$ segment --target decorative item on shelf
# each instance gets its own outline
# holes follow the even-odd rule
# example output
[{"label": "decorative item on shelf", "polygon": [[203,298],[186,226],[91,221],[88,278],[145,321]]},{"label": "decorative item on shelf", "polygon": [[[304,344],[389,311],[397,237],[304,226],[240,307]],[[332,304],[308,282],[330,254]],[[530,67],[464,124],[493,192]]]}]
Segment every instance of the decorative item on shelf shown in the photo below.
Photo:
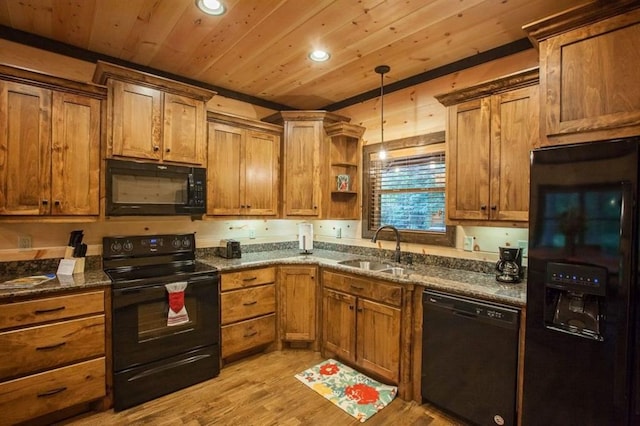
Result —
[{"label": "decorative item on shelf", "polygon": [[350,176],[348,175],[340,174],[342,175],[337,175],[336,179],[337,185],[337,191],[344,192],[350,191]]}]

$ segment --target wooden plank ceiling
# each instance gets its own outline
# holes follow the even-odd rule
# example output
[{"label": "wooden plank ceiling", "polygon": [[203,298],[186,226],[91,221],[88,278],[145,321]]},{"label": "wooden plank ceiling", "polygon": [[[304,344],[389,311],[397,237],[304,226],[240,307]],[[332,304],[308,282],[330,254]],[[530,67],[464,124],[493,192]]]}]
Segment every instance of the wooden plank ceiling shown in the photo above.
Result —
[{"label": "wooden plank ceiling", "polygon": [[[385,85],[402,81],[524,38],[523,25],[586,2],[581,0],[225,0],[228,12],[220,17],[206,16],[197,9],[194,0],[2,0],[0,4],[0,23],[4,34],[16,30],[72,46],[122,61],[157,70],[295,109],[321,109],[379,88],[381,77],[372,70],[378,65],[387,63],[392,69],[385,77]],[[314,48],[328,49],[332,57],[327,63],[314,63],[306,56]]]}]

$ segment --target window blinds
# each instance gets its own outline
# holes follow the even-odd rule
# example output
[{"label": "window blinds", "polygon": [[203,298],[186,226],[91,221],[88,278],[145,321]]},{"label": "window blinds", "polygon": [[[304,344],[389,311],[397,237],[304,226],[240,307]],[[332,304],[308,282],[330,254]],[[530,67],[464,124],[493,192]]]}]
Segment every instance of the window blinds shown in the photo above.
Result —
[{"label": "window blinds", "polygon": [[370,196],[369,223],[373,231],[382,225],[394,225],[399,229],[420,231],[445,232],[445,155],[443,151],[415,155],[409,155],[381,160],[372,158],[370,165]]}]

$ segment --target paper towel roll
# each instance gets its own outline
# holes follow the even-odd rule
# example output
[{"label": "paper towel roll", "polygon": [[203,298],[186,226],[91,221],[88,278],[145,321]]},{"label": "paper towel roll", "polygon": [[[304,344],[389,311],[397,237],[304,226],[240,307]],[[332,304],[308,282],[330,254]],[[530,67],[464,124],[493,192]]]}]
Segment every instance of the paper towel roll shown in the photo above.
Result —
[{"label": "paper towel roll", "polygon": [[298,225],[299,243],[299,249],[306,252],[310,252],[313,248],[313,225],[310,223],[301,223]]}]

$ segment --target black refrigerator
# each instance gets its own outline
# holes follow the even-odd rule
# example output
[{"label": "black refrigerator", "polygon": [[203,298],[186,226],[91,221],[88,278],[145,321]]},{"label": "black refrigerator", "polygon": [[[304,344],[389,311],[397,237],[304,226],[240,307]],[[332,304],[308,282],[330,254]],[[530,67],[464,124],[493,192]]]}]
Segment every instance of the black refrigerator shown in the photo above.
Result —
[{"label": "black refrigerator", "polygon": [[522,418],[522,426],[555,425],[640,425],[639,358],[638,250],[639,224],[638,193],[638,170],[640,138],[624,139],[542,148],[531,153],[529,240]]}]

